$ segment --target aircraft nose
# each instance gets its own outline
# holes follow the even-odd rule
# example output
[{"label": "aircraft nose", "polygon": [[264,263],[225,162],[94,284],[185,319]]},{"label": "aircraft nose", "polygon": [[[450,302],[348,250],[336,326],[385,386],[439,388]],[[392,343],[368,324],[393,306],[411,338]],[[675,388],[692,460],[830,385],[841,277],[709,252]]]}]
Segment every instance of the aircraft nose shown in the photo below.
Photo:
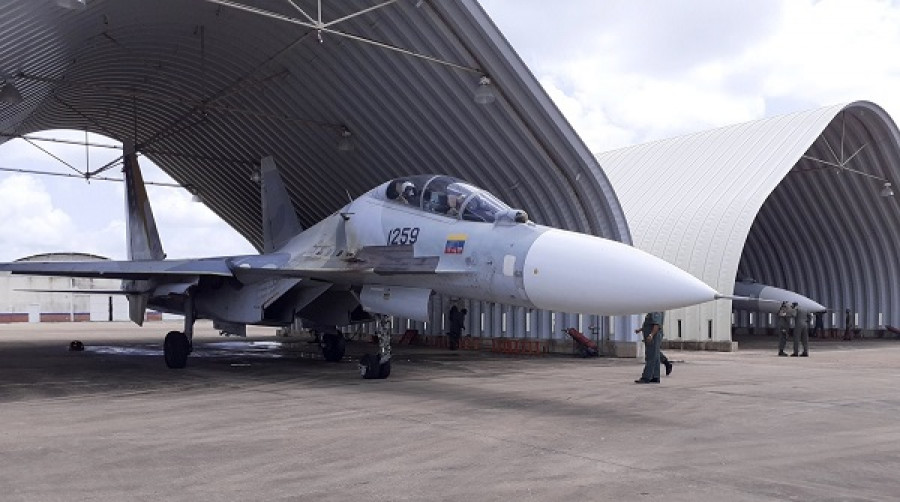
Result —
[{"label": "aircraft nose", "polygon": [[798,308],[803,311],[808,312],[817,313],[826,312],[827,308],[815,301],[804,297],[804,301],[798,302]]},{"label": "aircraft nose", "polygon": [[672,309],[714,300],[717,293],[706,284],[679,268],[645,252],[619,242],[588,235],[554,229],[547,231],[535,240],[525,257],[523,275],[525,292],[536,308],[566,312],[611,315],[633,314]]}]

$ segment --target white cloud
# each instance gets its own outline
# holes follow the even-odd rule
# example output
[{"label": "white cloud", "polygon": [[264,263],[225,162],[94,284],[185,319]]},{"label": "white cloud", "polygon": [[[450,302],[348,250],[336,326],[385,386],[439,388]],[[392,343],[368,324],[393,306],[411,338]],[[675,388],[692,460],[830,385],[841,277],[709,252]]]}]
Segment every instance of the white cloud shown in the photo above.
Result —
[{"label": "white cloud", "polygon": [[896,115],[900,114],[900,58],[895,57],[900,47],[900,8],[887,0],[757,1],[697,0],[680,2],[572,1],[549,4],[535,0],[482,0],[483,6],[591,149],[601,151],[784,113],[862,99],[872,100]]},{"label": "white cloud", "polygon": [[64,249],[71,237],[71,220],[67,214],[54,206],[51,198],[42,182],[28,175],[17,174],[3,177],[0,181],[0,219],[3,223],[0,227],[0,253],[8,259],[15,258],[44,251]]},{"label": "white cloud", "polygon": [[246,240],[224,222],[206,206],[192,200],[191,194],[184,190],[168,188],[150,187],[148,190],[164,249],[169,258],[175,258],[247,254],[257,253]]}]

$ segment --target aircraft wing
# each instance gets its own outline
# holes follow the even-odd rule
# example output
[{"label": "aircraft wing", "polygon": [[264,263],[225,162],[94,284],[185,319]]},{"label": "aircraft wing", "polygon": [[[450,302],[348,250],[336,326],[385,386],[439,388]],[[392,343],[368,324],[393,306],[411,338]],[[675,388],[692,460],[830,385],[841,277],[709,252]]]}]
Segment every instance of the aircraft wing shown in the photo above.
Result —
[{"label": "aircraft wing", "polygon": [[50,276],[125,279],[138,280],[169,276],[219,276],[230,277],[234,276],[227,259],[222,258],[213,258],[211,259],[161,260],[68,262],[24,262],[0,263],[0,272],[6,271],[15,274]]},{"label": "aircraft wing", "polygon": [[147,292],[142,290],[104,289],[97,289],[83,288],[81,289],[16,289],[13,291],[44,293],[60,293],[83,294],[108,295],[124,295],[141,294]]},{"label": "aircraft wing", "polygon": [[232,265],[235,276],[240,280],[280,277],[289,278],[303,278],[330,281],[346,281],[356,274],[365,273],[380,275],[431,275],[457,273],[462,273],[466,271],[446,270],[438,270],[439,256],[415,256],[411,244],[401,246],[366,246],[350,257],[333,257],[324,261],[320,258],[307,260],[301,259],[280,267],[268,266],[260,266],[257,260],[235,260]]},{"label": "aircraft wing", "polygon": [[381,275],[462,273],[462,271],[438,270],[439,256],[415,257],[412,246],[369,246],[362,249],[351,257],[334,257],[323,262],[318,258],[314,264],[301,259],[295,263],[289,263],[289,255],[282,253],[198,259],[75,262],[22,262],[0,263],[0,272],[28,275],[138,280],[201,276],[234,277],[243,282],[280,278],[303,278],[329,281],[335,279],[345,280],[354,274],[367,273]]}]

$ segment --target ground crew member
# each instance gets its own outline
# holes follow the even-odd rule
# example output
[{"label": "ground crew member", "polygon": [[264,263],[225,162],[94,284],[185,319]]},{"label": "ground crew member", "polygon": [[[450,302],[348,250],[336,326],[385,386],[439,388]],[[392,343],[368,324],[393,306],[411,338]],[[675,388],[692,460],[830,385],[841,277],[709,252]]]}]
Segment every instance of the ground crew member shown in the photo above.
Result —
[{"label": "ground crew member", "polygon": [[787,334],[790,328],[790,320],[793,313],[788,305],[788,301],[783,301],[777,313],[777,327],[779,334],[779,338],[778,355],[784,357],[788,356],[784,351],[786,346]]},{"label": "ground crew member", "polygon": [[465,317],[467,313],[467,309],[460,310],[456,305],[453,305],[448,312],[448,322],[449,348],[452,350],[456,350],[460,346],[461,333],[464,328],[465,321]]},{"label": "ground crew member", "polygon": [[852,336],[851,332],[852,326],[852,319],[851,310],[848,308],[845,315],[845,330],[843,340],[852,340]]},{"label": "ground crew member", "polygon": [[815,315],[814,328],[812,331],[812,335],[816,337],[825,337],[824,330],[824,320],[823,322],[824,312],[816,312]]},{"label": "ground crew member", "polygon": [[800,357],[808,357],[809,334],[808,325],[808,317],[802,310],[797,307],[795,302],[794,306],[795,314],[795,322],[793,334],[794,338],[794,351],[791,356],[796,357],[798,354],[798,342],[802,343],[803,348],[803,352],[799,354]]},{"label": "ground crew member", "polygon": [[664,335],[662,327],[664,319],[664,312],[649,312],[645,317],[642,327],[634,332],[641,333],[645,344],[645,365],[641,378],[635,380],[635,383],[660,383],[660,353],[661,341]]}]

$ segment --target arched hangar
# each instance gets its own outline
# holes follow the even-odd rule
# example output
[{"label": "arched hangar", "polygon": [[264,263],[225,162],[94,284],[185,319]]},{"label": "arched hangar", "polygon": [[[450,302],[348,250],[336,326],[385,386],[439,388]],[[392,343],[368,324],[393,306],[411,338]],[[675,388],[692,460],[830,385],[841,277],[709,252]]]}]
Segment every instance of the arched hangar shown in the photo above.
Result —
[{"label": "arched hangar", "polygon": [[47,1],[11,0],[0,5],[0,83],[16,89],[20,97],[0,104],[0,139],[5,140],[52,128],[84,129],[119,140],[132,139],[142,153],[191,191],[259,248],[261,244],[259,186],[250,177],[263,156],[273,155],[283,173],[302,224],[309,226],[368,189],[397,176],[437,171],[469,180],[489,190],[516,207],[526,209],[535,221],[629,242],[627,225],[610,186],[590,152],[476,1],[340,0],[279,2],[199,0],[71,0]]},{"label": "arched hangar", "polygon": [[[612,182],[628,220],[635,246],[680,266],[725,295],[732,293],[736,277],[750,277],[762,283],[798,292],[829,308],[824,320],[826,329],[844,326],[844,312],[850,308],[856,324],[865,331],[900,325],[900,217],[900,205],[893,192],[900,175],[900,132],[891,117],[875,103],[859,101],[740,124],[598,154],[597,158]],[[774,327],[771,317],[749,312],[732,312],[731,301],[717,301],[669,312],[665,328],[670,344],[732,350],[732,327]]]},{"label": "arched hangar", "polygon": [[[442,173],[468,180],[490,191],[537,222],[630,243],[629,228],[612,187],[593,156],[476,0],[295,0],[290,2],[253,0],[12,0],[0,3],[0,142],[55,128],[81,129],[137,144],[137,149],[194,194],[258,248],[262,245],[259,186],[254,179],[261,158],[272,154],[283,175],[301,223],[307,227],[376,185],[393,178],[420,173]],[[470,313],[471,332],[520,337],[561,337],[552,313],[528,313],[500,306],[486,306]],[[107,174],[110,165],[84,173],[85,177]],[[579,318],[571,323],[586,328],[598,320]],[[215,243],[198,243],[205,253],[215,253]],[[441,331],[439,317],[428,329]],[[623,317],[621,332],[630,331]]]}]

